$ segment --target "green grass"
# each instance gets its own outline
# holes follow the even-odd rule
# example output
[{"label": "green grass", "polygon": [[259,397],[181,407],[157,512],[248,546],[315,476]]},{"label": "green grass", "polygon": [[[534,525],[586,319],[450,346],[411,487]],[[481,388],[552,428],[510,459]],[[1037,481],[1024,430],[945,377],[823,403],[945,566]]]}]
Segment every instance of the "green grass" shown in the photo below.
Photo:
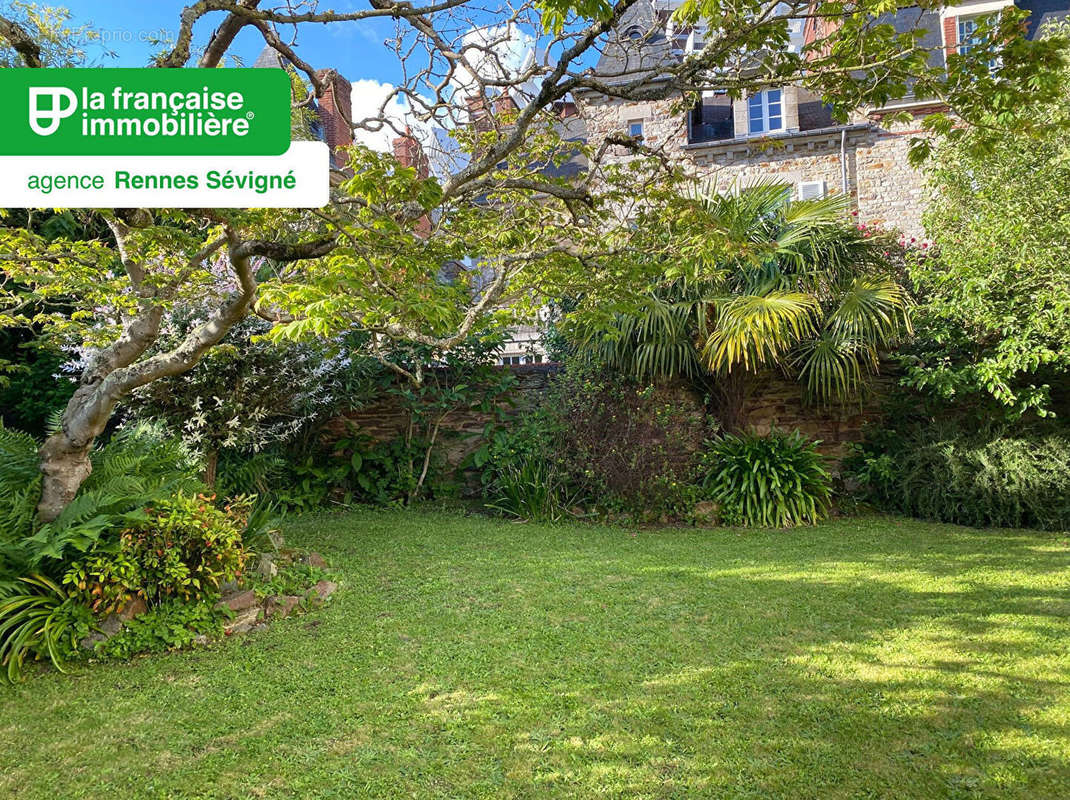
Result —
[{"label": "green grass", "polygon": [[90,668],[68,677],[51,672],[0,692],[0,796],[17,798],[188,797],[352,798],[381,797],[1070,798],[1070,546],[1065,535],[984,531],[882,518],[846,520],[792,532],[668,530],[520,525],[450,515],[367,513],[301,518],[288,536],[333,558],[344,585],[330,607],[209,648]]}]

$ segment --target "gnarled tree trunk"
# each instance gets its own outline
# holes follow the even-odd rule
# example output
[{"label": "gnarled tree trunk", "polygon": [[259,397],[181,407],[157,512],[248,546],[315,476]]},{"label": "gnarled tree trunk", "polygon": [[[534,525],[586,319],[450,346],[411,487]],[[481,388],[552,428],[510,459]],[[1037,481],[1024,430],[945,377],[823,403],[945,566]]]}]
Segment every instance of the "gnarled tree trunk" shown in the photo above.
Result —
[{"label": "gnarled tree trunk", "polygon": [[[39,521],[46,522],[54,520],[72,500],[92,470],[89,455],[96,439],[105,428],[118,402],[136,388],[161,378],[182,373],[192,368],[206,351],[219,342],[234,325],[249,312],[257,289],[250,262],[250,254],[237,250],[241,240],[228,231],[227,239],[231,264],[239,283],[239,291],[221,305],[209,319],[192,330],[175,349],[146,358],[142,358],[158,337],[164,307],[148,300],[138,315],[129,321],[117,341],[100,351],[83,374],[80,385],[69,402],[63,416],[60,430],[49,437],[39,451],[41,471],[43,475],[42,494],[37,509]],[[224,242],[216,240],[193,257],[198,262],[217,249]],[[123,229],[117,229],[117,236],[126,262]]]}]

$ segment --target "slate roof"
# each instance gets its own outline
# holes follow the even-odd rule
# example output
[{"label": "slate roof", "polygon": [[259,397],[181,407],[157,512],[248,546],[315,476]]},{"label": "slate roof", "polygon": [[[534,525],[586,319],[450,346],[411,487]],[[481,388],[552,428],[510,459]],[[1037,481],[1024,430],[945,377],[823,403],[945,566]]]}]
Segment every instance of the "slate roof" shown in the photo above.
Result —
[{"label": "slate roof", "polygon": [[1024,10],[1030,11],[1026,36],[1030,39],[1035,39],[1048,27],[1061,21],[1070,20],[1070,0],[1021,0],[1015,4]]},{"label": "slate roof", "polygon": [[623,15],[616,29],[616,35],[608,39],[594,72],[607,85],[619,85],[645,77],[654,78],[664,66],[674,63],[679,58],[673,53],[671,43],[665,34],[665,26],[650,2],[638,2]]},{"label": "slate roof", "polygon": [[284,63],[279,53],[273,48],[266,44],[252,65],[253,68],[284,68]]}]

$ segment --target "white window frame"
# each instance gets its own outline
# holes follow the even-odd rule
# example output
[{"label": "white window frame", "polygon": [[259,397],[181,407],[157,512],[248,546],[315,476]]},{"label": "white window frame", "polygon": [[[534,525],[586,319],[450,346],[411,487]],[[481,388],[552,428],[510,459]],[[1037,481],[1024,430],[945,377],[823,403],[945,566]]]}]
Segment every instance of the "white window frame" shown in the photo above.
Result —
[{"label": "white window frame", "polygon": [[[993,16],[991,12],[966,15],[959,15],[956,20],[956,53],[963,56],[968,54],[973,46],[978,46],[978,42],[971,42],[975,33],[977,24],[987,17]],[[991,58],[988,63],[990,71],[996,70],[1000,64],[999,56]],[[970,28],[968,36],[964,37],[963,33],[966,26]]]},{"label": "white window frame", "polygon": [[[753,93],[747,97],[747,105],[748,135],[755,136],[782,131],[786,130],[785,123],[784,93],[782,88],[775,88]],[[770,105],[777,105],[779,122],[777,127],[771,127]],[[757,118],[758,126],[755,130],[756,118],[754,114],[756,110],[760,113]],[[772,101],[770,96],[774,92],[777,98]],[[754,103],[755,99],[758,99],[758,104]]]}]

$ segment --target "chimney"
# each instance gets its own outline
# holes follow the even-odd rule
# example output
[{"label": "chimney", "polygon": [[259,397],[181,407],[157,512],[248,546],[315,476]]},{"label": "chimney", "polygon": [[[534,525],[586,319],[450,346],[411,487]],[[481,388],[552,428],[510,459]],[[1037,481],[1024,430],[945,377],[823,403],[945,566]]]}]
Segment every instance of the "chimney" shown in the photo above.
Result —
[{"label": "chimney", "polygon": [[567,101],[559,101],[555,106],[558,116],[562,119],[578,115],[578,109],[575,102],[566,100]]},{"label": "chimney", "polygon": [[418,139],[412,135],[410,128],[406,128],[406,133],[394,139],[392,143],[394,156],[401,165],[408,167],[416,168],[418,177],[422,179],[429,177],[429,162]]},{"label": "chimney", "polygon": [[503,92],[495,98],[493,102],[493,107],[495,116],[503,114],[510,114],[518,110],[517,104],[507,92]]},{"label": "chimney", "polygon": [[482,94],[469,95],[466,99],[466,104],[468,109],[470,122],[478,132],[483,132],[491,130],[493,126],[493,122],[490,116],[487,106],[487,98]]},{"label": "chimney", "polygon": [[353,135],[351,125],[351,96],[352,88],[350,82],[333,70],[319,70],[316,75],[324,85],[323,95],[318,99],[318,112],[333,161],[336,148],[351,146],[353,142]]},{"label": "chimney", "polygon": [[[402,166],[415,168],[419,179],[426,179],[430,176],[429,161],[418,139],[412,135],[411,131],[407,126],[405,134],[394,139],[392,145],[394,156]],[[416,221],[415,233],[424,240],[430,236],[432,227],[430,218],[426,215]]]}]

